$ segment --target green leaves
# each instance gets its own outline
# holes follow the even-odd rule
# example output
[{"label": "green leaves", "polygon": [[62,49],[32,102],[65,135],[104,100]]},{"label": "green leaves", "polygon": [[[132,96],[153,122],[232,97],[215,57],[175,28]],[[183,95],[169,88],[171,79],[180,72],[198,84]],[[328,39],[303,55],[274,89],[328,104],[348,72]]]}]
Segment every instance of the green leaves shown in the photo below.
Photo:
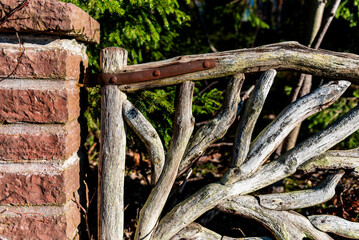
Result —
[{"label": "green leaves", "polygon": [[143,54],[145,51],[150,58],[145,60],[157,60],[163,57],[168,49],[167,45],[171,45],[173,38],[177,36],[176,31],[184,23],[190,20],[188,15],[180,9],[179,3],[175,0],[89,0],[64,0],[64,2],[70,2],[75,4],[83,9],[101,23],[101,44],[96,48],[102,48],[112,46],[121,47],[129,50],[129,63],[134,64],[144,61]]},{"label": "green leaves", "polygon": [[[308,118],[309,122],[308,126],[310,133],[314,133],[320,131],[318,130],[323,129],[328,126],[349,111],[353,108],[358,105],[359,101],[358,97],[359,93],[359,89],[353,92],[353,97],[342,97],[329,107],[318,113]],[[340,146],[347,149],[351,149],[359,145],[359,132],[357,131],[342,142],[341,142]]]},{"label": "green leaves", "polygon": [[338,18],[342,18],[347,21],[349,22],[349,26],[352,27],[356,27],[358,23],[359,19],[359,0],[346,0],[342,1],[338,9],[336,16]]}]

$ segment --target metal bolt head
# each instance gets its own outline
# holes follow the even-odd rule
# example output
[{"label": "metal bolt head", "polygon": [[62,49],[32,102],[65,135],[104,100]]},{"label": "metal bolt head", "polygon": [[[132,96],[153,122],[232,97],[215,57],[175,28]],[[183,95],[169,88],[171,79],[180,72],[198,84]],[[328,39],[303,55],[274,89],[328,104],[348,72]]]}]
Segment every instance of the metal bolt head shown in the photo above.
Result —
[{"label": "metal bolt head", "polygon": [[109,83],[116,83],[117,81],[117,77],[116,76],[112,76],[109,80]]},{"label": "metal bolt head", "polygon": [[204,61],[206,62],[203,62],[203,67],[205,68],[209,68],[210,67],[210,63],[208,61]]},{"label": "metal bolt head", "polygon": [[156,77],[160,76],[161,72],[159,70],[155,70],[154,72],[153,70],[153,76]]}]

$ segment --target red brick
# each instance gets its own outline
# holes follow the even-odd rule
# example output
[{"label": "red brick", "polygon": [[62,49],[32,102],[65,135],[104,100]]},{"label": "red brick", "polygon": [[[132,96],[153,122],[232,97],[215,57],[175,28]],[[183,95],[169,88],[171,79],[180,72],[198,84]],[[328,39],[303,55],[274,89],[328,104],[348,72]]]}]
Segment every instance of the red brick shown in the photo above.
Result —
[{"label": "red brick", "polygon": [[80,185],[80,172],[79,159],[75,153],[74,155],[64,162],[59,162],[53,163],[49,162],[29,163],[6,163],[0,164],[0,204],[25,205],[30,204],[34,205],[53,204],[63,204],[67,202],[73,197],[73,193],[77,191]]},{"label": "red brick", "polygon": [[34,48],[25,48],[25,50],[21,57],[20,65],[18,64],[19,56],[21,55],[19,46],[15,44],[0,44],[0,77],[6,77],[11,75],[11,78],[46,78],[69,79],[78,80],[83,74],[83,72],[87,65],[87,59],[79,55],[71,53],[71,49],[55,48],[46,48],[45,45],[42,49]]},{"label": "red brick", "polygon": [[53,122],[60,123],[64,123],[78,118],[80,112],[79,101],[79,90],[75,82],[64,81],[20,80],[11,79],[3,81],[0,86],[0,122],[5,122],[9,123],[18,122],[28,122],[49,123]]},{"label": "red brick", "polygon": [[69,201],[65,206],[61,206],[17,207],[8,206],[4,207],[0,207],[0,212],[2,213],[0,216],[0,239],[23,240],[36,240],[65,239],[73,239],[77,233],[77,228],[81,219],[79,209],[74,201]]},{"label": "red brick", "polygon": [[17,161],[26,160],[64,160],[69,158],[73,153],[77,151],[80,145],[80,128],[79,124],[76,120],[64,125],[62,124],[48,124],[44,125],[28,124],[10,124],[0,125],[0,160],[13,160]]},{"label": "red brick", "polygon": [[[0,31],[25,32],[43,34],[66,35],[71,36],[83,41],[95,43],[99,43],[100,35],[100,24],[92,18],[84,11],[72,4],[53,0],[31,0],[28,6],[24,7],[21,11],[16,12],[11,18],[0,25]],[[23,0],[1,0],[0,10],[1,16],[5,16],[5,14],[16,7]]]}]

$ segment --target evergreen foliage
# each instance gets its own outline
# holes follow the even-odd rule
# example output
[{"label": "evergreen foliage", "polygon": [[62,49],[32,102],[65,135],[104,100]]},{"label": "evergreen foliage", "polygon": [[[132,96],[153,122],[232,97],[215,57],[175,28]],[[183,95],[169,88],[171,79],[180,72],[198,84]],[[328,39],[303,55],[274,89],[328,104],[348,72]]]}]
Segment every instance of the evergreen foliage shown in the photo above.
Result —
[{"label": "evergreen foliage", "polygon": [[[99,71],[98,56],[101,48],[113,46],[122,47],[129,51],[129,64],[153,61],[180,55],[204,53],[216,50],[221,51],[254,46],[287,40],[296,40],[300,42],[305,34],[306,24],[306,7],[303,1],[284,2],[280,5],[280,1],[246,0],[226,0],[222,1],[208,0],[62,0],[76,4],[83,9],[101,23],[101,43],[89,48],[90,65],[94,71]],[[171,136],[175,87],[166,88],[129,94],[130,99],[150,121],[158,131],[165,145],[168,146]],[[330,29],[324,43],[323,48],[341,51],[348,51],[355,52],[358,48],[354,40],[349,43],[340,41],[350,41],[350,38],[344,38],[339,41],[331,41],[330,36],[338,34],[334,31],[347,31],[346,26],[350,26],[351,33],[357,35],[357,25],[359,18],[359,0],[344,0],[338,9],[337,16],[341,21],[335,30]],[[193,109],[194,115],[199,122],[213,116],[219,109],[223,100],[225,85],[225,81],[219,81],[215,88],[206,88],[210,82],[196,82]],[[88,101],[89,109],[85,114],[88,121],[89,131],[88,145],[90,146],[97,142],[99,137],[100,99],[100,87],[89,88]],[[283,93],[275,95],[282,97],[290,93],[296,82],[296,74],[292,75],[290,80],[286,74],[284,79],[277,79],[282,83],[274,90]],[[331,109],[335,112],[339,105],[334,107],[311,119],[310,129],[318,129],[328,120],[333,119]],[[271,106],[276,106],[278,102],[284,103],[289,101],[275,99],[276,103]],[[279,109],[272,109],[272,113],[277,113]],[[250,82],[252,77],[248,76],[246,82]],[[323,119],[322,123],[318,124],[318,119]],[[141,148],[138,143],[134,148]]]}]

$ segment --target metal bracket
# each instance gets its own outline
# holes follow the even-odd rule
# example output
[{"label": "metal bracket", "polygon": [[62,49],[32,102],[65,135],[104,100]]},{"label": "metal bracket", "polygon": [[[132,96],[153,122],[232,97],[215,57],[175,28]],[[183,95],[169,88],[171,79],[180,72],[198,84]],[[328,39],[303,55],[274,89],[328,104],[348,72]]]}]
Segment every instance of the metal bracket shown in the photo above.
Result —
[{"label": "metal bracket", "polygon": [[96,74],[92,75],[87,83],[90,84],[106,84],[118,85],[134,83],[142,82],[161,79],[199,71],[207,70],[215,67],[216,63],[214,59],[209,59],[207,60],[199,60],[186,63],[176,63],[155,68],[132,72],[123,72],[116,74],[104,73]]}]

